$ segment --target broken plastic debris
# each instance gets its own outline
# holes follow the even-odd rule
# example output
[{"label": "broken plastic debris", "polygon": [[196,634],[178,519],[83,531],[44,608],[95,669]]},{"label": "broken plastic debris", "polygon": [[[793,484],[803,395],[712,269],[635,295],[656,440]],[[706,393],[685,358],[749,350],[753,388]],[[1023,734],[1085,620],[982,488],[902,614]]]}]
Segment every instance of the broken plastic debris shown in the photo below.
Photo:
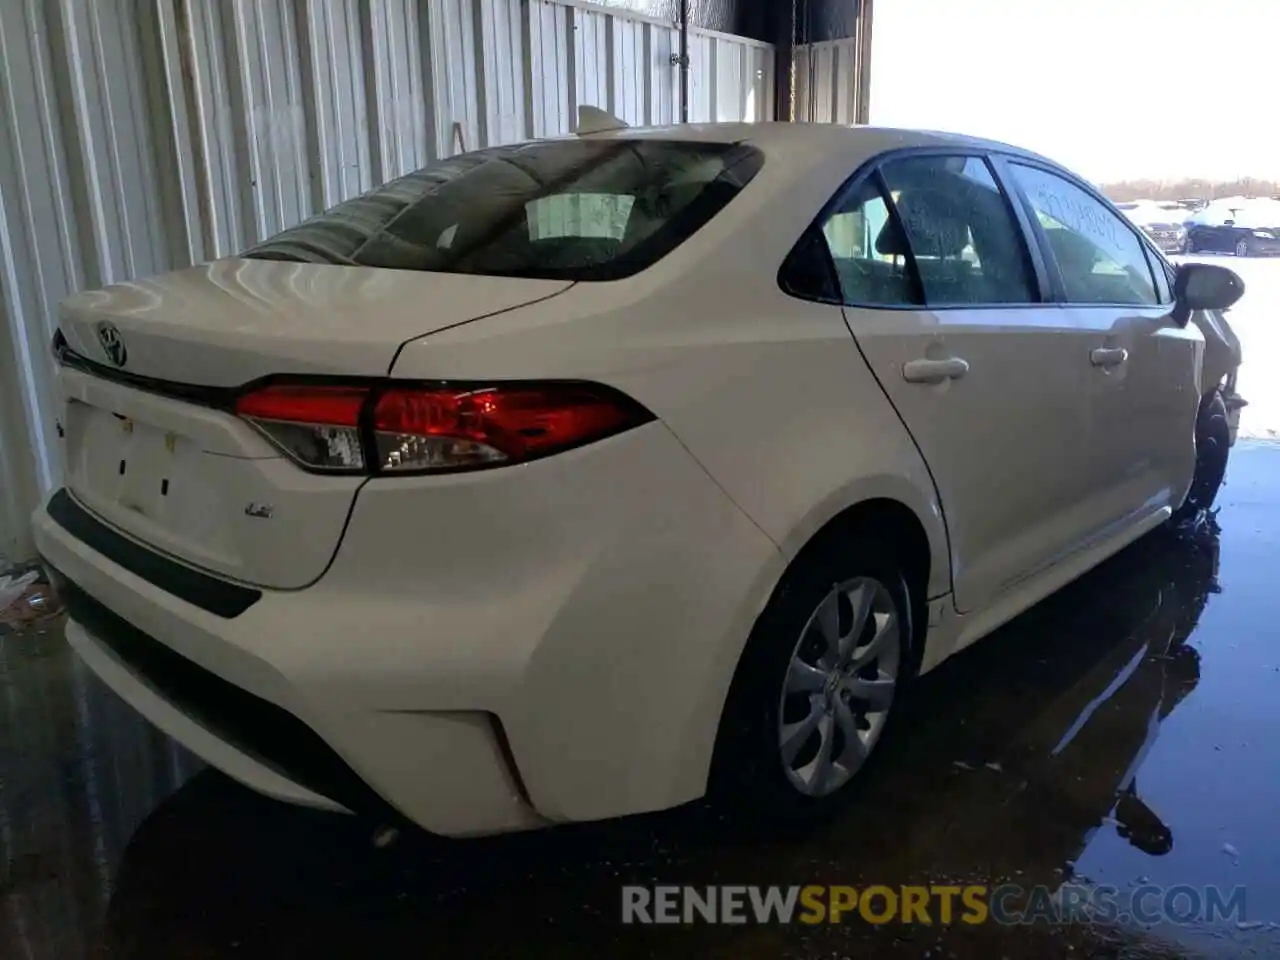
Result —
[{"label": "broken plastic debris", "polygon": [[1234,858],[1239,858],[1239,851],[1230,843],[1223,843],[1222,852]]},{"label": "broken plastic debris", "polygon": [[22,596],[27,587],[36,582],[39,576],[38,571],[31,571],[19,577],[7,576],[0,578],[0,611],[2,611]]},{"label": "broken plastic debris", "polygon": [[953,766],[965,770],[971,770],[974,768],[965,761],[958,760],[953,762]]},{"label": "broken plastic debris", "polygon": [[1002,772],[1002,765],[998,762],[989,762],[985,764],[987,768],[996,772]]},{"label": "broken plastic debris", "polygon": [[1260,921],[1239,921],[1236,925],[1238,930],[1247,931],[1254,930],[1262,928],[1264,924]]}]

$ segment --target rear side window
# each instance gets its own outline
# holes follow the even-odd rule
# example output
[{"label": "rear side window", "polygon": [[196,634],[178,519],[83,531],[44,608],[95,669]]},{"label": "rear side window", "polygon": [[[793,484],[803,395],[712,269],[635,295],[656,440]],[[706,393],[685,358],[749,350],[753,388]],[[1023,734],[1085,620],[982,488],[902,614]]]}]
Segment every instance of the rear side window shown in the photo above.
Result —
[{"label": "rear side window", "polygon": [[895,306],[919,304],[922,300],[906,251],[897,241],[899,233],[891,212],[888,198],[882,193],[875,178],[869,178],[855,188],[823,224],[822,232],[833,263],[844,303]]},{"label": "rear side window", "polygon": [[1067,301],[1073,303],[1131,305],[1157,305],[1159,301],[1150,265],[1142,242],[1128,224],[1096,198],[1067,179],[1036,167],[1013,163],[1009,167],[1029,199],[1046,237],[1062,280]]},{"label": "rear side window", "polygon": [[671,252],[719,213],[761,169],[763,155],[747,145],[637,139],[543,141],[451,157],[345,202],[275,236],[242,254],[247,258],[364,266],[423,271],[590,281],[619,279],[641,271]]},{"label": "rear side window", "polygon": [[938,307],[1037,302],[1039,298],[1020,227],[983,158],[961,156],[919,156],[886,162],[878,174],[859,183],[827,218],[822,230],[846,303],[871,306],[929,305]]}]

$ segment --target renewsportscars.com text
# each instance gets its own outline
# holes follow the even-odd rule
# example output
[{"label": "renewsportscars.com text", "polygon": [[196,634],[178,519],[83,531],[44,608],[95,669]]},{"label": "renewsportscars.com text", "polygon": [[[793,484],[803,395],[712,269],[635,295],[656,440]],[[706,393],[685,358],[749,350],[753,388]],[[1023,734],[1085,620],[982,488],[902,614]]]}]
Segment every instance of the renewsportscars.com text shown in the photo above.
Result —
[{"label": "renewsportscars.com text", "polygon": [[939,925],[996,923],[1001,925],[1052,924],[1174,923],[1179,924],[1245,920],[1245,888],[1145,885],[1124,889],[1107,885],[1066,884],[1058,887],[913,885],[856,887],[845,885],[766,886],[623,886],[620,915],[624,924],[834,924],[850,922]]}]

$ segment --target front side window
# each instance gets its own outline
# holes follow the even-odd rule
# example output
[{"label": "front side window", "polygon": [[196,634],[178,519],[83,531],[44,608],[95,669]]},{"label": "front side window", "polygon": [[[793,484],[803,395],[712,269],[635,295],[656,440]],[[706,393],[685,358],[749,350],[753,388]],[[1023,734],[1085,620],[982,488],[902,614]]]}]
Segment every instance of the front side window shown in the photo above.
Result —
[{"label": "front side window", "polygon": [[1067,179],[1036,167],[1012,162],[1012,173],[1028,197],[1046,236],[1062,280],[1067,301],[1086,304],[1157,305],[1159,301],[1150,266],[1142,242],[1123,220],[1092,195]]},{"label": "front side window", "polygon": [[928,305],[1024,304],[1039,300],[1024,244],[1022,232],[984,159],[977,157],[946,157],[924,156],[887,162],[881,170],[895,203]]},{"label": "front side window", "polygon": [[618,279],[642,271],[672,251],[713,218],[746,186],[763,164],[763,154],[747,145],[640,139],[580,139],[505,146],[449,158],[377,188],[280,233],[243,254],[247,258],[364,266],[421,271],[590,281]]},{"label": "front side window", "polygon": [[908,305],[955,306],[1035,302],[1039,299],[1020,230],[1003,195],[982,158],[958,156],[921,156],[888,161],[878,176],[864,179],[826,220],[822,231],[840,282],[844,301],[851,304],[894,306]]}]

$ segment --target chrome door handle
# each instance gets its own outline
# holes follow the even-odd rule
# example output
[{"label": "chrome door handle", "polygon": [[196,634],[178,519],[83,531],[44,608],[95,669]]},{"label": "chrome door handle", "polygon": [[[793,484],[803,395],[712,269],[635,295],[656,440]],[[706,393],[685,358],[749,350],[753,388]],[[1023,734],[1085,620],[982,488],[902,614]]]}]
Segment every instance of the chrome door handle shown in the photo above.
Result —
[{"label": "chrome door handle", "polygon": [[1128,351],[1123,348],[1098,348],[1091,351],[1090,358],[1093,366],[1106,368],[1118,366],[1126,362],[1128,357]]},{"label": "chrome door handle", "polygon": [[954,357],[940,360],[920,359],[909,361],[903,365],[903,374],[905,381],[913,383],[938,384],[963,377],[969,370],[969,363],[961,358]]}]

